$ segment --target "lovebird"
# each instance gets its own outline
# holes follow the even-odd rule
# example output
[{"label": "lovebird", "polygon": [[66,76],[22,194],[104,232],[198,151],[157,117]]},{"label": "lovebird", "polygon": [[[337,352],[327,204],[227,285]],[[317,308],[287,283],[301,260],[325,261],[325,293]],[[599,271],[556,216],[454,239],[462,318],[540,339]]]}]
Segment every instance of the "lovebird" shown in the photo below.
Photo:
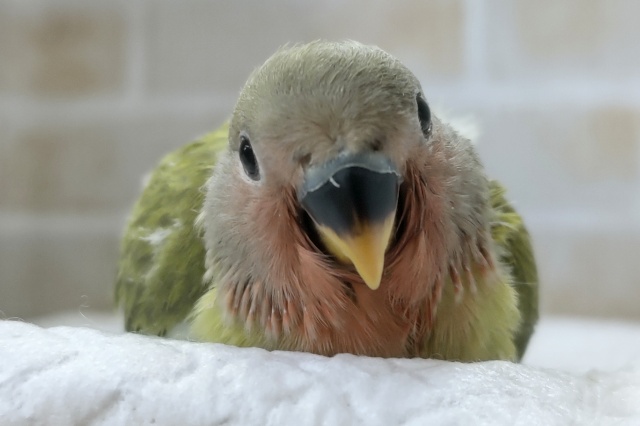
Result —
[{"label": "lovebird", "polygon": [[432,112],[418,78],[398,60],[381,49],[351,41],[338,42],[318,41],[282,47],[248,77],[227,125],[167,155],[153,171],[133,209],[123,237],[115,289],[116,301],[124,312],[126,330],[164,337],[183,329],[190,339],[274,350],[304,351],[329,356],[340,353],[382,357],[423,357],[470,362],[496,359],[520,361],[538,319],[538,277],[530,237],[520,216],[511,206],[500,183],[488,178],[472,143]]}]

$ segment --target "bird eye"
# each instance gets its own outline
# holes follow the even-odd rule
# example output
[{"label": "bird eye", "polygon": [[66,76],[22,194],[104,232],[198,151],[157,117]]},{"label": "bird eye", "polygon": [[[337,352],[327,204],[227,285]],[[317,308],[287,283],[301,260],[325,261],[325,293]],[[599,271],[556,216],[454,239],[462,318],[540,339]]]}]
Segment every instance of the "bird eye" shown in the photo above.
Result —
[{"label": "bird eye", "polygon": [[426,101],[421,93],[418,93],[416,96],[417,107],[418,111],[418,115],[422,131],[426,139],[430,136],[432,128],[431,115],[430,109]]},{"label": "bird eye", "polygon": [[243,135],[240,138],[240,144],[239,153],[240,159],[246,174],[250,178],[257,181],[260,178],[259,173],[258,163],[249,140],[247,136]]}]

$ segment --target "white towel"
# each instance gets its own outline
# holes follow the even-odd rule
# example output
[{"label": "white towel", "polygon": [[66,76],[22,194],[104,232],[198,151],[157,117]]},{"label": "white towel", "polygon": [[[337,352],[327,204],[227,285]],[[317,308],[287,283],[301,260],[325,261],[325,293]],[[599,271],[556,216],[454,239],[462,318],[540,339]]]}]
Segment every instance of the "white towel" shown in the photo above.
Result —
[{"label": "white towel", "polygon": [[488,362],[468,364],[418,359],[381,359],[341,355],[329,358],[303,353],[271,352],[254,348],[245,349],[216,344],[198,343],[146,337],[132,334],[112,334],[86,328],[58,327],[47,329],[18,321],[0,321],[0,425],[151,425],[358,425],[425,425],[429,424],[492,425],[640,424],[640,361],[613,372],[593,372],[578,374],[506,362]]}]

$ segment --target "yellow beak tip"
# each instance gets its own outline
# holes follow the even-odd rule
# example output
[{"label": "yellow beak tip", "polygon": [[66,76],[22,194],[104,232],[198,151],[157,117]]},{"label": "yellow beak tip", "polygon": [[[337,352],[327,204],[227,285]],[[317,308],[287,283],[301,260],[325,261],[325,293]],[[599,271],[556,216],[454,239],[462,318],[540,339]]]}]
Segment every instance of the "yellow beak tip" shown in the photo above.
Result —
[{"label": "yellow beak tip", "polygon": [[365,281],[365,284],[372,290],[376,290],[379,288],[380,284],[380,280],[379,280],[375,282],[367,281]]},{"label": "yellow beak tip", "polygon": [[378,289],[381,283],[383,273],[385,252],[392,232],[395,214],[391,214],[383,223],[374,225],[360,225],[353,234],[339,235],[330,228],[318,225],[319,233],[328,250],[344,263],[351,263],[367,286],[372,290]]},{"label": "yellow beak tip", "polygon": [[382,270],[379,271],[363,270],[356,265],[356,269],[366,285],[372,290],[376,290],[380,287],[382,276]]}]

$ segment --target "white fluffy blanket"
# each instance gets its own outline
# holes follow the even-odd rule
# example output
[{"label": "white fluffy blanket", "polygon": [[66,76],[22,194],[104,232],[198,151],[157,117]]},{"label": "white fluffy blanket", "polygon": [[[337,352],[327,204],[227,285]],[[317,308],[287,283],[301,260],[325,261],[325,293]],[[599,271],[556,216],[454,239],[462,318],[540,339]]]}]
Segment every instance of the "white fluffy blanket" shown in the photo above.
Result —
[{"label": "white fluffy blanket", "polygon": [[[341,355],[330,358],[301,353],[276,352],[146,337],[130,334],[114,334],[87,328],[65,327],[44,328],[17,321],[0,321],[0,425],[75,425],[94,424],[117,425],[358,425],[485,425],[524,425],[613,424],[640,425],[640,326],[587,327],[588,323],[560,321],[540,326],[551,330],[532,343],[533,364],[543,365],[572,356],[580,371],[585,358],[610,368],[585,372],[571,372],[537,366],[497,362],[467,364],[417,359],[380,359]],[[569,346],[577,351],[581,348],[579,340],[572,333],[582,329],[583,348],[591,348],[598,354],[562,352]],[[596,358],[607,352],[614,355],[611,362]],[[571,368],[571,358],[562,362]]]}]

